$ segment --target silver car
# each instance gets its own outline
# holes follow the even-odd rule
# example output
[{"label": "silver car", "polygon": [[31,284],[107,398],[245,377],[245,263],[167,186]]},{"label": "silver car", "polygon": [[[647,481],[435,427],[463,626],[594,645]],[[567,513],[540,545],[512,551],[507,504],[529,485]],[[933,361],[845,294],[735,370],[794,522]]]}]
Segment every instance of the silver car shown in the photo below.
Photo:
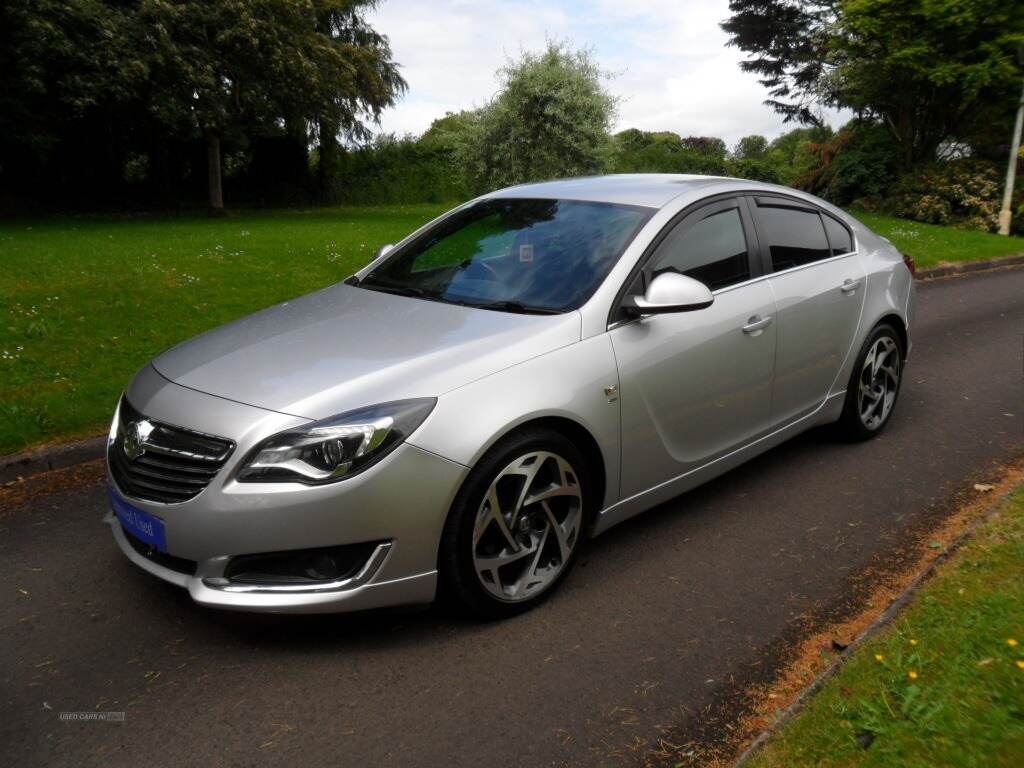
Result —
[{"label": "silver car", "polygon": [[891,244],[830,203],[787,188],[740,180],[694,176],[630,175],[558,181],[504,189],[471,201],[421,228],[345,281],[223,326],[165,352],[135,376],[117,407],[108,443],[110,527],[123,554],[149,573],[186,588],[197,603],[224,608],[276,612],[328,612],[430,602],[440,595],[478,615],[497,618],[522,611],[548,596],[569,571],[582,541],[724,472],[813,426],[831,423],[851,439],[878,435],[892,415],[907,355],[914,300],[912,267]]}]

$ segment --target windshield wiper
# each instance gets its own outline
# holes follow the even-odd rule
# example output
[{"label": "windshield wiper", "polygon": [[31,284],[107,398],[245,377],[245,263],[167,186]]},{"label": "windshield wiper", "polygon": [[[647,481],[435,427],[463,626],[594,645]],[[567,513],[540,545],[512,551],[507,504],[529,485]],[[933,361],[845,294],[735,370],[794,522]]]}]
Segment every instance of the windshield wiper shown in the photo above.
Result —
[{"label": "windshield wiper", "polygon": [[490,310],[505,311],[523,314],[554,315],[563,313],[561,311],[545,307],[524,304],[521,302],[513,300],[503,300],[494,302],[480,303],[476,303],[464,302],[465,306]]},{"label": "windshield wiper", "polygon": [[505,300],[490,302],[475,302],[461,298],[449,297],[419,288],[400,284],[373,280],[367,278],[357,283],[359,287],[410,297],[414,297],[475,308],[524,314],[550,315],[561,314],[561,311],[545,307],[529,305],[513,300]]},{"label": "windshield wiper", "polygon": [[357,285],[372,290],[377,290],[398,295],[410,297],[433,298],[433,295],[422,289],[399,284],[386,283],[378,281],[372,281],[368,279],[363,279]]}]

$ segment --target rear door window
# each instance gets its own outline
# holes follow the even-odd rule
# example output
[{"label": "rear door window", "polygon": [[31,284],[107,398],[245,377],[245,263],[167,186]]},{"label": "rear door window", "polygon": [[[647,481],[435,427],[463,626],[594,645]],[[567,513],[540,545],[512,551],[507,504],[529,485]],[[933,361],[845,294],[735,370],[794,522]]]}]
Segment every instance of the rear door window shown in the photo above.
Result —
[{"label": "rear door window", "polygon": [[820,215],[814,211],[760,204],[756,210],[761,232],[769,249],[773,271],[778,272],[828,258],[833,254]]}]

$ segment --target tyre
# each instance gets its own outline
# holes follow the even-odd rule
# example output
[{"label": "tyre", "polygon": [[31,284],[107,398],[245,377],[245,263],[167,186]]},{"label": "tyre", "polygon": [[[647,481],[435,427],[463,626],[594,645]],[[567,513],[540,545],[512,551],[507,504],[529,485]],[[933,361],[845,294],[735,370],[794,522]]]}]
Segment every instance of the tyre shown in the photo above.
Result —
[{"label": "tyre", "polygon": [[439,561],[441,598],[462,612],[489,619],[505,618],[528,610],[546,599],[571,569],[582,538],[592,496],[591,485],[582,454],[567,437],[551,429],[532,428],[503,438],[486,453],[470,474],[453,505],[443,530]]},{"label": "tyre", "polygon": [[883,430],[891,418],[900,389],[904,359],[904,352],[900,336],[891,325],[884,323],[876,327],[864,342],[852,371],[842,414],[837,424],[840,434],[848,440],[859,441],[874,437]]}]

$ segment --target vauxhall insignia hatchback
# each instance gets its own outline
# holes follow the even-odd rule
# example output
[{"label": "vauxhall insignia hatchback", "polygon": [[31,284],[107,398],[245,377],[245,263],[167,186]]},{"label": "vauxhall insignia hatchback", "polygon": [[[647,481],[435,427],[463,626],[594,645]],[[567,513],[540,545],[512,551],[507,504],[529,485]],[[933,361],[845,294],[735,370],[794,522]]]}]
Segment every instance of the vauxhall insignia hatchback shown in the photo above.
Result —
[{"label": "vauxhall insignia hatchback", "polygon": [[853,440],[878,435],[892,416],[908,352],[914,303],[912,267],[892,245],[846,213],[817,198],[787,188],[741,180],[693,176],[633,175],[566,180],[508,188],[465,203],[415,232],[345,281],[230,323],[162,353],[134,377],[117,406],[108,441],[110,527],[121,551],[142,569],[185,588],[200,605],[268,612],[330,612],[429,602],[442,595],[481,617],[500,617],[522,611],[548,596],[570,570],[582,541],[736,466],[810,427],[831,423]]}]

